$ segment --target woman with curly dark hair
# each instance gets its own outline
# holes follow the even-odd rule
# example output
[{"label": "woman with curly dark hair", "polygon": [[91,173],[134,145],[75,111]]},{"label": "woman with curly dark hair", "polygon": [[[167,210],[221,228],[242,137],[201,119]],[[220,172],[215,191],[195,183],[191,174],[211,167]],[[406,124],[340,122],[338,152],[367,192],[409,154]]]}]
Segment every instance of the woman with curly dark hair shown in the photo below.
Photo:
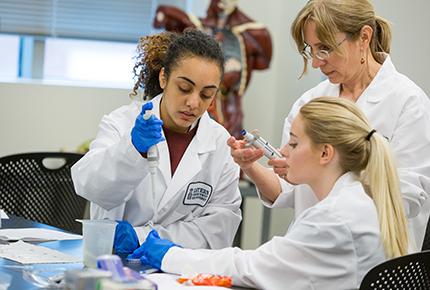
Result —
[{"label": "woman with curly dark hair", "polygon": [[[238,188],[239,168],[233,161],[226,141],[230,136],[226,129],[211,119],[206,111],[213,100],[220,85],[224,70],[224,57],[218,42],[211,37],[196,30],[190,30],[181,35],[167,32],[142,38],[138,46],[134,70],[136,81],[132,95],[136,95],[140,88],[144,93],[144,102],[134,100],[130,105],[121,107],[102,119],[97,138],[90,144],[90,151],[71,169],[77,193],[91,202],[91,219],[111,218],[118,221],[114,244],[117,252],[132,252],[144,241],[151,230],[156,229],[160,235],[190,248],[222,248],[231,245],[241,219],[240,204],[242,199]],[[148,152],[149,148],[155,148],[158,164],[153,172],[154,180],[150,177],[151,164]],[[148,118],[149,109],[155,114]]]}]

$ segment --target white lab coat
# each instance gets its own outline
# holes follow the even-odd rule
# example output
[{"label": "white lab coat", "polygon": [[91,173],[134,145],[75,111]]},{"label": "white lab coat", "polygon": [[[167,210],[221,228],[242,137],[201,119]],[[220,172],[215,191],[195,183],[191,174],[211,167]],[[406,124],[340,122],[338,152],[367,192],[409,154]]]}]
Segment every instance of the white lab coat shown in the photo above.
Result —
[{"label": "white lab coat", "polygon": [[[238,187],[239,167],[233,160],[226,142],[230,135],[225,128],[211,119],[206,112],[200,118],[196,134],[184,154],[173,176],[171,176],[170,157],[166,140],[157,144],[159,163],[156,175],[156,196],[152,195],[152,184],[147,160],[141,156],[132,143],[130,134],[143,103],[134,100],[130,105],[124,106],[103,117],[97,138],[91,143],[89,152],[71,168],[76,191],[81,196],[91,201],[91,219],[106,218],[129,221],[136,231],[141,244],[145,240],[147,235],[152,229],[156,229],[162,238],[166,238],[190,248],[211,248],[216,249],[230,246],[233,240],[241,219],[240,203],[241,197]],[[154,107],[153,112],[160,119],[159,106],[162,94],[152,100]]]},{"label": "white lab coat", "polygon": [[[418,86],[405,76],[397,72],[388,54],[385,54],[386,58],[382,66],[372,82],[365,90],[356,103],[363,111],[369,120],[373,128],[388,139],[396,159],[400,178],[402,195],[408,219],[411,236],[418,250],[421,250],[424,235],[430,212],[430,202],[425,202],[430,191],[430,102],[427,96]],[[282,192],[274,203],[260,195],[263,204],[270,207],[291,207],[295,209],[296,218],[305,210],[316,203],[317,199],[308,185],[302,185],[295,187],[281,179]],[[295,103],[289,115],[285,120],[281,148],[288,142],[291,124],[301,107],[310,100],[318,97],[327,96],[338,97],[340,92],[340,84],[331,84],[327,79],[304,94]]]},{"label": "white lab coat", "polygon": [[346,173],[336,182],[328,196],[320,202],[304,211],[291,226],[285,237],[275,237],[255,250],[242,250],[238,248],[227,248],[220,250],[193,250],[174,247],[167,252],[162,262],[162,271],[180,274],[183,267],[187,264],[198,273],[208,273],[232,276],[233,285],[263,289],[292,289],[296,290],[307,289],[357,289],[366,273],[373,267],[386,259],[382,244],[380,240],[380,232],[377,211],[373,201],[365,192],[361,184],[352,173]]}]

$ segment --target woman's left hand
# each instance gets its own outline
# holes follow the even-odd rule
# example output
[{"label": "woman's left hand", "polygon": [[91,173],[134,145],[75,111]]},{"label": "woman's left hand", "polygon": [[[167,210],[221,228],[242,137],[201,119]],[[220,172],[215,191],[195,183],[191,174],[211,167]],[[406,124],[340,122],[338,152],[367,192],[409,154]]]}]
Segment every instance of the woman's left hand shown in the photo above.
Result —
[{"label": "woman's left hand", "polygon": [[131,259],[135,259],[140,258],[143,263],[149,263],[153,267],[161,270],[162,261],[165,255],[170,248],[175,246],[183,248],[180,246],[175,244],[167,239],[161,239],[158,234],[156,230],[152,230],[148,235],[145,242],[137,249],[131,254],[126,258]]},{"label": "woman's left hand", "polygon": [[231,149],[231,155],[236,163],[240,166],[242,170],[245,170],[251,168],[254,162],[261,158],[264,154],[264,150],[260,148],[261,149],[254,150],[251,148],[245,148],[245,140],[236,140],[235,137],[231,137],[227,140],[227,144]]}]

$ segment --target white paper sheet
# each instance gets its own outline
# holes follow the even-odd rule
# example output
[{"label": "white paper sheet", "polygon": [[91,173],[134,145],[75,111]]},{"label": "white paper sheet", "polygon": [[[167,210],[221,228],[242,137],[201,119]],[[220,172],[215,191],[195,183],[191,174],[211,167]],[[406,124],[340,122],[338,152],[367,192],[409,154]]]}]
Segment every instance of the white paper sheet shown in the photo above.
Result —
[{"label": "white paper sheet", "polygon": [[0,243],[16,242],[16,241],[20,240],[31,243],[37,243],[50,241],[61,240],[66,240],[83,239],[82,235],[66,233],[54,230],[35,228],[19,228],[15,229],[0,229]]},{"label": "white paper sheet", "polygon": [[1,219],[9,219],[9,218],[6,213],[2,210],[0,210],[0,213]]},{"label": "white paper sheet", "polygon": [[19,263],[24,264],[40,264],[47,263],[45,264],[64,263],[73,263],[82,262],[82,259],[54,250],[41,246],[39,246],[23,242],[22,240],[17,242],[4,245],[0,245],[0,257],[6,259]]}]

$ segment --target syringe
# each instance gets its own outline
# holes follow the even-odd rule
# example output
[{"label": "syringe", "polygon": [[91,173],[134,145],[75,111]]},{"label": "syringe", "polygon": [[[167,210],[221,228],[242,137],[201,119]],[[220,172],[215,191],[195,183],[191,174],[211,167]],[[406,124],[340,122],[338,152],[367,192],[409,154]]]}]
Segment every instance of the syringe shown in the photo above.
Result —
[{"label": "syringe", "polygon": [[271,159],[276,158],[283,158],[283,156],[271,145],[260,136],[258,132],[254,132],[250,133],[246,132],[246,130],[242,130],[241,134],[243,135],[246,140],[245,147],[246,148],[250,148],[252,144],[256,149],[263,148],[264,150],[264,154],[267,158]]},{"label": "syringe", "polygon": [[[147,157],[149,169],[150,175],[151,173],[152,185],[152,191],[155,196],[156,190],[156,175],[158,163],[158,155],[156,145],[152,145],[148,150],[147,153]],[[155,116],[152,111],[153,110],[146,110],[144,115],[143,116],[144,119],[147,120],[152,116],[154,115]]]}]

